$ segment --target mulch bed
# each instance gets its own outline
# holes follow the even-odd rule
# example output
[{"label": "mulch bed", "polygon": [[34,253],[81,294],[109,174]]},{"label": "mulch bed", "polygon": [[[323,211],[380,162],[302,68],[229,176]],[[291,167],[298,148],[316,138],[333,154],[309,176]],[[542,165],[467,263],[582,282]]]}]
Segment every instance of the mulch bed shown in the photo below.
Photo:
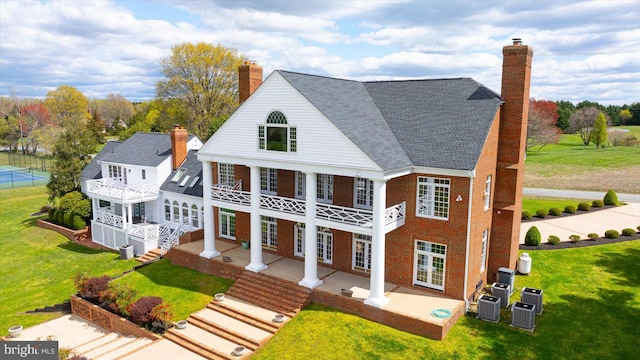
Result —
[{"label": "mulch bed", "polygon": [[[532,213],[532,218],[528,220],[522,219],[520,223],[526,223],[538,221],[543,220],[549,220],[553,219],[579,215],[591,213],[607,209],[618,207],[614,205],[606,205],[600,208],[592,207],[590,211],[577,210],[577,205],[576,208],[576,214],[571,214],[562,212],[559,216],[549,215],[545,218],[536,217],[535,213]],[[564,207],[560,210],[564,211]],[[624,206],[623,204],[619,206]]]},{"label": "mulch bed", "polygon": [[576,243],[570,241],[562,242],[558,245],[553,245],[546,243],[542,243],[538,246],[530,246],[521,244],[519,247],[520,250],[553,250],[562,249],[583,247],[599,245],[615,243],[640,239],[640,236],[637,232],[635,236],[621,236],[617,238],[613,239],[604,238],[600,238],[593,240],[588,239],[584,240],[581,240]]}]

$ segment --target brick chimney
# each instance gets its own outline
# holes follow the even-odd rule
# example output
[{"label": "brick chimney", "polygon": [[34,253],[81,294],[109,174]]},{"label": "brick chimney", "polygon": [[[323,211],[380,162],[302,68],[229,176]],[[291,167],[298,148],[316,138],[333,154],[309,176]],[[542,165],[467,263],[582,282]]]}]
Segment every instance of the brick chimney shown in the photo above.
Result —
[{"label": "brick chimney", "polygon": [[529,102],[529,96],[533,50],[522,43],[521,38],[513,39],[513,45],[505,46],[503,50],[502,88],[501,93],[503,104],[500,109],[499,136],[492,224],[489,252],[488,280],[492,278],[501,266],[515,270],[518,253],[522,204],[522,195],[524,172],[524,162]]},{"label": "brick chimney", "polygon": [[239,75],[239,103],[241,104],[261,85],[263,78],[263,68],[254,61],[245,60],[242,65],[240,65],[238,69]]},{"label": "brick chimney", "polygon": [[172,170],[177,170],[187,157],[187,146],[188,134],[187,130],[183,127],[177,124],[176,123],[170,133],[171,144],[172,152]]}]

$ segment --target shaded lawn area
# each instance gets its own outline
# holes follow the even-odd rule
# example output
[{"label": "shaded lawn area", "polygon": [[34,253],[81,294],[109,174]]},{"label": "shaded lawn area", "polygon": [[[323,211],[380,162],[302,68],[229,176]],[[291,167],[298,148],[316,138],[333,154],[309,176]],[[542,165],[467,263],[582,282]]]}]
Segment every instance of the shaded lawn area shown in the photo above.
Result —
[{"label": "shaded lawn area", "polygon": [[147,296],[158,296],[171,305],[175,321],[185,319],[192,313],[202,309],[210,302],[217,292],[226,292],[233,283],[233,281],[209,275],[185,268],[172,265],[169,260],[164,259],[141,268],[136,271],[129,273],[113,281],[125,283],[138,292],[138,297]]},{"label": "shaded lawn area", "polygon": [[535,332],[531,333],[510,327],[510,310],[503,310],[501,321],[497,324],[477,320],[471,312],[460,319],[444,341],[435,341],[416,336],[317,304],[309,306],[277,333],[267,345],[256,353],[254,359],[439,359],[627,359],[638,356],[638,336],[637,326],[640,322],[640,274],[636,265],[640,263],[640,240],[577,249],[538,251],[528,251],[533,260],[531,275],[516,277],[516,291],[511,299],[512,303],[518,300],[523,286],[543,289],[544,311],[542,315],[537,315]]}]

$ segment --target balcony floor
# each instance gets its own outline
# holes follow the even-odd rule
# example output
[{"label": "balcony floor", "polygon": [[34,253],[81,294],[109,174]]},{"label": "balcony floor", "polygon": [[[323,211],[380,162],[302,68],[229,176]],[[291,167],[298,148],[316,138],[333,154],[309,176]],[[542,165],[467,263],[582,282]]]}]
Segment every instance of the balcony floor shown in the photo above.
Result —
[{"label": "balcony floor", "polygon": [[[429,323],[443,326],[464,313],[465,301],[435,295],[419,289],[407,287],[385,282],[385,296],[390,300],[383,308],[384,310],[418,319]],[[369,296],[370,282],[368,278],[327,268],[319,264],[318,269],[318,276],[323,282],[316,290],[340,295],[342,289],[349,289],[353,291],[352,299],[362,302]],[[282,257],[263,250],[263,262],[269,267],[263,273],[297,283],[304,277],[304,261]],[[238,244],[231,243],[224,241],[216,241],[216,248],[223,255],[210,260],[213,261],[222,262],[222,256],[227,256],[231,257],[233,265],[244,267],[250,263],[250,249],[244,249]],[[200,254],[204,249],[204,240],[194,242],[181,245],[175,248],[196,255]],[[449,318],[439,318],[430,314],[435,309],[449,309],[453,315]]]}]

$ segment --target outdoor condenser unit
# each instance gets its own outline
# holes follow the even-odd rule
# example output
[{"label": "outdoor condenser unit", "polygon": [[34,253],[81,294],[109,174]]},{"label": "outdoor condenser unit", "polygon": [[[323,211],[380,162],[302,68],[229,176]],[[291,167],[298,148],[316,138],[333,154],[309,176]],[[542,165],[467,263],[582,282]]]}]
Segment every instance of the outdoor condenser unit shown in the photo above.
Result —
[{"label": "outdoor condenser unit", "polygon": [[508,268],[502,267],[501,266],[498,270],[497,275],[497,280],[496,282],[509,285],[510,287],[510,292],[513,293],[514,289],[515,274],[515,270],[512,270]]},{"label": "outdoor condenser unit", "polygon": [[512,307],[512,315],[511,324],[512,326],[527,330],[533,332],[535,325],[535,305],[521,302],[515,302]]},{"label": "outdoor condenser unit", "polygon": [[493,283],[491,289],[491,294],[496,297],[499,297],[501,300],[501,306],[505,308],[509,306],[510,302],[510,294],[511,294],[509,285],[501,283]]},{"label": "outdoor condenser unit", "polygon": [[524,303],[533,304],[535,305],[536,313],[541,315],[543,311],[543,304],[542,300],[543,296],[543,291],[539,289],[529,288],[525,287],[522,291],[520,301]]},{"label": "outdoor condenser unit", "polygon": [[494,322],[498,322],[500,318],[500,307],[501,299],[498,297],[486,295],[482,295],[478,300],[478,318],[488,321]]}]

